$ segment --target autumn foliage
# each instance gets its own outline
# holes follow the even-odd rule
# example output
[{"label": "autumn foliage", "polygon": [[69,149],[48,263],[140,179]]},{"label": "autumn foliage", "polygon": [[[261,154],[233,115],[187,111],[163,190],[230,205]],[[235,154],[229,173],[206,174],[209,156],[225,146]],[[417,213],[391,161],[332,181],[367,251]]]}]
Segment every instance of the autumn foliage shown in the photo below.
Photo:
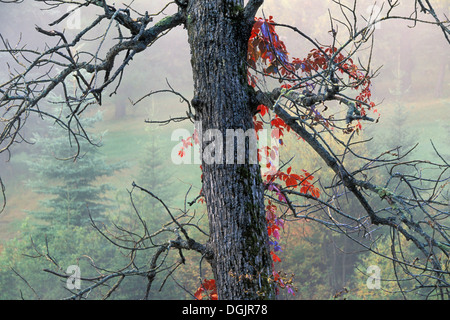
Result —
[{"label": "autumn foliage", "polygon": [[[341,77],[346,77],[348,87],[358,91],[355,105],[361,115],[365,115],[368,109],[377,112],[374,103],[370,101],[371,95],[371,79],[367,74],[358,69],[351,58],[345,57],[343,53],[333,46],[323,46],[312,49],[304,59],[296,58],[290,59],[286,46],[276,32],[273,18],[271,15],[268,19],[256,18],[248,44],[247,62],[249,66],[247,75],[249,85],[255,88],[259,80],[256,74],[251,72],[262,66],[264,76],[279,75],[281,86],[284,90],[294,90],[302,88],[313,89],[314,85],[308,83],[300,85],[297,81],[314,73],[328,69],[331,63],[336,66]],[[260,163],[264,161],[267,170],[263,175],[265,190],[275,195],[275,199],[281,204],[288,202],[284,189],[296,189],[307,197],[320,198],[320,191],[314,184],[314,176],[305,170],[296,173],[292,171],[292,167],[278,168],[274,165],[274,161],[279,155],[278,147],[284,144],[283,137],[292,130],[284,121],[275,114],[271,114],[270,109],[264,105],[259,105],[257,109],[258,113],[254,118],[254,126],[258,138],[258,133],[265,128],[265,124],[270,123],[271,136],[279,145],[266,146],[258,149],[258,159]],[[266,209],[267,230],[269,238],[270,252],[273,262],[273,274],[269,280],[277,283],[277,292],[282,288],[295,296],[295,289],[291,278],[284,276],[281,271],[276,271],[276,263],[281,262],[280,253],[283,252],[281,244],[281,233],[284,228],[285,221],[277,215],[278,208],[276,203],[272,200],[267,200]],[[195,299],[217,299],[217,293],[214,279],[209,280],[205,279],[195,294]],[[311,105],[311,111],[313,121],[321,122],[327,126],[332,119],[327,119]],[[180,156],[184,156],[184,149],[192,145],[193,137],[184,141]],[[358,121],[355,126],[347,130],[349,131],[362,129]]]},{"label": "autumn foliage", "polygon": [[214,279],[207,280],[205,279],[202,283],[200,287],[199,287],[194,295],[197,300],[218,300],[217,290],[216,286],[215,281]]}]

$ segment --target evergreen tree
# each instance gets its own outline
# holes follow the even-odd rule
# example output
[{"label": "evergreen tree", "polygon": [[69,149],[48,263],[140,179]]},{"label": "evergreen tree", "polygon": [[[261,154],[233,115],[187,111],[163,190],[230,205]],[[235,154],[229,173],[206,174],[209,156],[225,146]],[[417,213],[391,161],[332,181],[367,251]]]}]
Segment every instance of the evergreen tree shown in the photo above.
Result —
[{"label": "evergreen tree", "polygon": [[[41,127],[34,136],[35,144],[34,161],[27,162],[30,172],[29,184],[35,193],[43,196],[38,210],[30,211],[30,219],[26,219],[15,238],[6,243],[0,255],[0,286],[3,290],[0,294],[0,299],[16,299],[20,298],[31,299],[55,299],[65,294],[65,283],[41,270],[48,269],[64,274],[68,265],[78,265],[85,277],[98,275],[90,263],[120,267],[126,262],[120,252],[99,233],[89,226],[89,213],[95,221],[106,220],[106,213],[113,208],[106,193],[114,188],[101,179],[111,176],[117,171],[125,167],[124,163],[109,164],[105,162],[98,146],[82,140],[78,141],[81,145],[83,152],[74,162],[71,158],[77,150],[76,146],[70,146],[64,130],[55,123],[46,122],[48,126]],[[103,118],[99,112],[95,117],[83,119],[83,126],[88,128]],[[126,293],[118,296],[124,298],[135,298]],[[46,253],[50,254],[54,261],[45,258]],[[43,241],[44,234],[49,241]],[[92,136],[94,142],[99,138]],[[15,276],[10,276],[13,269]]]},{"label": "evergreen tree", "polygon": [[[63,130],[55,124],[48,127],[48,131],[44,134],[36,134],[34,138],[38,149],[34,161],[28,161],[29,168],[34,177],[28,182],[35,192],[48,197],[39,201],[41,210],[32,211],[31,214],[42,222],[42,228],[47,229],[51,226],[53,227],[66,228],[85,225],[89,220],[89,214],[95,219],[101,219],[106,210],[110,208],[106,194],[112,187],[108,184],[101,181],[100,179],[113,175],[115,171],[124,167],[124,163],[116,164],[108,164],[101,155],[98,147],[86,141],[78,141],[82,146],[83,153],[74,161],[70,158],[76,151],[76,147],[68,144],[68,136],[63,134]],[[98,113],[94,118],[85,119],[83,125],[87,127],[102,119]]]},{"label": "evergreen tree", "polygon": [[[139,163],[140,170],[138,178],[136,179],[136,183],[149,190],[158,190],[158,195],[164,198],[166,204],[171,205],[174,201],[173,197],[174,197],[176,193],[170,180],[172,176],[168,167],[167,159],[170,159],[170,148],[168,153],[161,142],[161,135],[155,132],[151,136],[145,147],[146,160]],[[147,209],[154,212],[158,203],[158,200],[148,198]]]},{"label": "evergreen tree", "polygon": [[409,127],[408,122],[410,122],[409,115],[407,110],[408,106],[398,103],[395,107],[392,115],[388,124],[390,130],[386,130],[387,134],[384,135],[385,144],[380,146],[388,149],[399,148],[398,150],[399,156],[402,156],[414,146],[415,142],[414,137],[414,133],[411,127]]}]

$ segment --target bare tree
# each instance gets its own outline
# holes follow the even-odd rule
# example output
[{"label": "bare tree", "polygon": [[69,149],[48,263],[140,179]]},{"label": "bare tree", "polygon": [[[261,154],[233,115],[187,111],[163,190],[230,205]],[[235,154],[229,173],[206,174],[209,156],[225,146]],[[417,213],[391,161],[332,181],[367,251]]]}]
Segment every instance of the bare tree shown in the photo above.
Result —
[{"label": "bare tree", "polygon": [[[0,152],[8,152],[12,144],[27,141],[21,131],[31,113],[52,118],[68,130],[72,143],[89,138],[78,120],[84,111],[102,103],[102,96],[110,89],[113,93],[120,85],[123,72],[136,55],[152,50],[152,44],[173,28],[181,26],[187,29],[194,83],[192,99],[182,98],[187,104],[187,116],[167,121],[189,120],[201,122],[202,130],[216,129],[224,135],[229,129],[246,131],[254,128],[254,117],[260,105],[265,105],[308,145],[334,173],[334,178],[327,185],[323,184],[321,198],[288,187],[276,186],[286,201],[273,200],[294,218],[314,220],[359,242],[369,250],[376,252],[371,242],[362,241],[357,234],[369,235],[379,227],[389,229],[394,240],[399,237],[413,242],[422,255],[421,264],[409,261],[399,242],[392,241],[392,255],[388,257],[416,280],[418,289],[428,289],[427,294],[449,299],[448,257],[450,245],[448,230],[448,161],[435,150],[440,161],[405,160],[390,149],[375,158],[358,155],[356,147],[365,141],[355,139],[361,121],[377,121],[366,113],[375,106],[363,97],[354,98],[348,93],[355,89],[367,87],[378,72],[371,66],[375,27],[378,22],[396,19],[436,25],[449,43],[449,21],[440,17],[429,1],[416,0],[412,6],[410,16],[395,16],[398,1],[384,1],[381,12],[372,12],[367,19],[358,14],[358,1],[333,1],[342,14],[338,17],[330,16],[330,45],[324,46],[295,27],[263,19],[258,21],[268,28],[289,28],[313,48],[311,60],[288,62],[279,41],[269,37],[268,51],[272,53],[271,65],[253,64],[248,60],[249,42],[257,13],[264,0],[220,0],[216,1],[178,0],[167,4],[158,14],[140,13],[127,4],[119,8],[102,1],[37,1],[54,8],[68,4],[75,5],[74,11],[96,8],[101,13],[70,40],[64,33],[55,29],[70,13],[65,14],[45,28],[37,26],[36,31],[48,37],[53,42],[40,51],[12,45],[2,37],[3,52],[7,52],[16,68],[9,67],[10,79],[0,86],[0,103],[2,130],[0,134]],[[250,162],[252,154],[246,149],[245,164],[238,164],[236,153],[233,164],[227,163],[223,153],[215,163],[203,162],[203,187],[201,196],[205,198],[209,222],[208,243],[199,243],[189,235],[189,228],[197,228],[189,211],[189,200],[178,217],[151,191],[134,184],[130,196],[136,189],[160,201],[172,221],[155,234],[150,234],[143,219],[136,213],[142,227],[140,234],[118,227],[119,233],[112,236],[93,222],[98,231],[120,248],[130,250],[130,263],[122,269],[91,279],[92,286],[74,294],[73,298],[83,297],[87,292],[106,282],[118,280],[106,297],[129,275],[142,275],[148,277],[147,298],[157,273],[166,267],[171,275],[184,261],[183,250],[195,250],[211,265],[220,299],[273,299],[276,295],[268,238],[264,199],[271,196],[271,191],[261,177],[260,165]],[[66,102],[61,115],[48,113],[43,106],[50,93],[60,89]],[[342,211],[340,203],[342,197],[352,197],[358,201],[365,214]],[[149,249],[156,250],[146,267],[134,265],[134,256]],[[345,116],[340,119],[324,117],[321,107],[345,109]],[[171,250],[179,254],[180,261],[168,267],[164,262]],[[92,34],[101,33],[90,41],[91,51],[75,50]],[[386,181],[377,184],[373,178],[380,169],[387,172]],[[270,77],[284,84],[283,88],[267,89]],[[173,233],[172,241],[156,241],[160,233]],[[68,92],[66,82],[74,79],[77,85],[77,92]],[[347,167],[347,158],[355,158],[361,162],[358,167]],[[163,12],[171,9],[174,13],[156,21]],[[363,51],[369,53],[364,61],[359,55]],[[259,81],[248,82],[249,74]]]}]

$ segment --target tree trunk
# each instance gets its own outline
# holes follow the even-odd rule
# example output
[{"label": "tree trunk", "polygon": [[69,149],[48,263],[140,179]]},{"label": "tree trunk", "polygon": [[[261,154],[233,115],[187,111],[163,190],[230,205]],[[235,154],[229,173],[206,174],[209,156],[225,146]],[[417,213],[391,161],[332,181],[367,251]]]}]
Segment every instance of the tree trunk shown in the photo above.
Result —
[{"label": "tree trunk", "polygon": [[[247,83],[246,66],[247,45],[252,27],[242,18],[243,10],[243,0],[190,0],[188,6],[186,23],[191,51],[191,61],[193,72],[195,94],[192,102],[196,110],[197,120],[201,122],[203,137],[202,152],[210,150],[211,145],[210,138],[223,152],[216,148],[213,164],[202,156],[203,180],[203,193],[207,204],[210,232],[209,244],[214,256],[211,263],[220,299],[273,299],[275,294],[274,284],[270,280],[272,273],[272,262],[269,249],[260,166],[250,161],[253,155],[247,145],[245,156],[245,163],[238,164],[236,148],[233,154],[234,163],[230,163],[230,152],[226,153],[227,130],[231,129],[236,130],[241,129],[245,132],[254,128],[251,102],[251,91]],[[207,134],[209,129],[217,129],[221,135],[220,139]]]}]

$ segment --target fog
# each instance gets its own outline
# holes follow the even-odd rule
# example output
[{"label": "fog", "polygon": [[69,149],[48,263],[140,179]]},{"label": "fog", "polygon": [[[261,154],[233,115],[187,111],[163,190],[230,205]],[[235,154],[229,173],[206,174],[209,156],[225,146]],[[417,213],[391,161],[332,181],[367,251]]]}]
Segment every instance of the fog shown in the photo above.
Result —
[{"label": "fog", "polygon": [[[167,89],[169,85],[189,99],[193,98],[193,89],[189,50],[186,32],[182,27],[177,27],[159,39],[149,48],[136,56],[126,68],[117,94],[109,95],[115,89],[113,84],[104,96],[102,106],[92,105],[86,112],[86,117],[102,112],[102,120],[95,123],[89,130],[102,143],[98,150],[106,163],[111,164],[122,162],[127,164],[111,176],[100,177],[98,183],[106,182],[115,188],[105,193],[111,200],[114,211],[127,205],[128,192],[133,181],[145,180],[142,176],[142,162],[150,162],[160,156],[158,165],[165,164],[160,168],[167,174],[158,176],[162,180],[153,183],[176,190],[175,196],[166,190],[162,190],[162,197],[171,198],[171,207],[183,206],[185,192],[192,186],[192,198],[201,190],[200,172],[198,165],[180,166],[173,165],[170,158],[171,152],[178,142],[171,140],[171,134],[175,128],[193,129],[189,121],[163,126],[145,123],[147,119],[164,120],[170,117],[186,116],[186,107],[177,96],[166,94],[155,95],[136,105],[132,103],[151,91]],[[438,27],[428,24],[418,24],[414,26],[412,22],[399,19],[381,23],[376,27],[372,63],[372,70],[380,68],[378,76],[373,80],[372,97],[381,116],[378,122],[364,124],[363,137],[374,137],[367,149],[375,154],[382,149],[394,148],[401,143],[405,148],[420,143],[414,153],[414,157],[430,160],[435,158],[430,139],[443,156],[450,157],[450,129],[448,112],[450,104],[450,47]],[[23,142],[12,147],[10,152],[0,153],[0,175],[5,186],[6,204],[5,210],[0,215],[0,253],[11,239],[24,239],[23,224],[34,224],[30,212],[40,210],[42,197],[30,183],[38,178],[35,172],[30,171],[30,162],[43,157],[42,149],[36,141],[36,135],[45,136],[52,124],[33,115],[27,122],[23,134],[28,143]],[[47,25],[66,12],[65,6],[42,12],[43,5],[29,1],[18,4],[0,4],[0,35],[11,44],[32,49],[43,49],[54,44],[56,40],[37,32],[35,26],[48,30],[53,28],[64,31],[68,40],[80,30],[62,23],[52,27]],[[339,9],[332,1],[276,0],[266,0],[258,16],[271,16],[277,22],[293,25],[321,43],[330,44],[330,15],[339,16]],[[290,30],[279,28],[278,30],[292,57],[304,57],[311,49],[311,44]],[[133,6],[137,11],[159,12],[167,1],[153,1],[134,1]],[[8,64],[14,65],[8,53],[0,52],[0,81],[8,80]],[[400,1],[401,5],[396,11],[398,15],[409,15],[412,11],[413,1]],[[87,25],[98,12],[83,10],[80,16],[81,26]],[[359,13],[368,16],[373,1],[358,1]],[[436,9],[449,15],[450,1],[439,1]],[[155,18],[155,22],[174,11],[176,5],[172,5],[162,14]],[[339,30],[339,41],[345,42],[348,36],[342,25]],[[369,49],[360,54],[361,59],[368,59]],[[104,53],[108,47],[109,39],[102,47]],[[62,129],[58,134],[64,136]]]}]

